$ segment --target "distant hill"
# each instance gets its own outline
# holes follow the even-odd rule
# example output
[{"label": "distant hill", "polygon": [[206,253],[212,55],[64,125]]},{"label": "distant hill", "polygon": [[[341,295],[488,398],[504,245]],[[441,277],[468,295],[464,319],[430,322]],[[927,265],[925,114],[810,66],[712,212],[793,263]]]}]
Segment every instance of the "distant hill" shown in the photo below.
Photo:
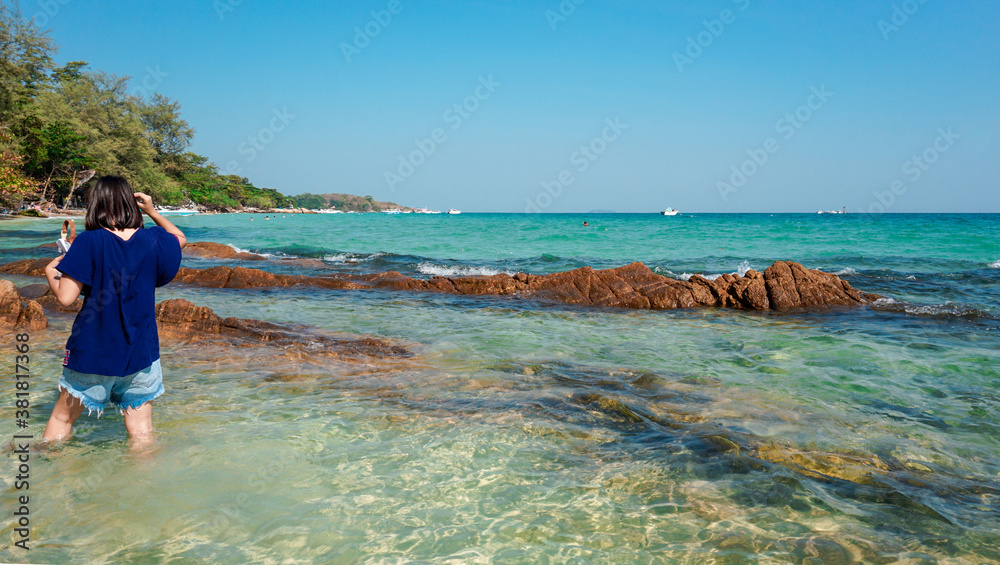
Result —
[{"label": "distant hill", "polygon": [[387,209],[397,208],[401,210],[412,210],[412,208],[401,206],[395,203],[377,201],[371,196],[359,196],[341,193],[321,194],[306,193],[290,197],[297,207],[309,209],[320,209],[333,208],[346,212],[377,212]]}]

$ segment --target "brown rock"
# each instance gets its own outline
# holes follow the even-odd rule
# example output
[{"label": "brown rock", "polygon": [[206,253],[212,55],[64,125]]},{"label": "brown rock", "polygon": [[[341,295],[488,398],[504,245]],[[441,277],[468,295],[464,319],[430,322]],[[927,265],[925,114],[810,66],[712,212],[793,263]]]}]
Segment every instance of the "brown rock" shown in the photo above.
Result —
[{"label": "brown rock", "polygon": [[0,272],[14,274],[33,276],[45,276],[44,269],[47,264],[51,262],[51,258],[45,258],[41,259],[24,259],[5,264],[0,266]]},{"label": "brown rock", "polygon": [[251,346],[272,346],[280,348],[286,353],[291,350],[320,356],[390,358],[403,358],[412,356],[406,349],[383,340],[368,338],[340,338],[320,333],[308,328],[281,325],[252,319],[222,318],[206,307],[199,307],[184,299],[174,299],[161,302],[156,308],[158,328],[162,339],[201,342],[217,342],[244,347]]},{"label": "brown rock", "polygon": [[280,287],[291,286],[302,281],[307,278],[302,276],[280,275],[272,274],[272,273],[255,269],[249,269],[242,267],[233,267],[224,288],[238,289],[262,287]]},{"label": "brown rock", "polygon": [[179,282],[212,288],[224,288],[229,279],[232,271],[232,267],[218,266],[203,270],[181,267],[175,277],[174,281]]},{"label": "brown rock", "polygon": [[229,259],[248,260],[257,261],[266,260],[266,257],[257,254],[245,252],[238,252],[230,246],[212,242],[189,242],[183,249],[184,254],[193,256],[210,258]]},{"label": "brown rock", "polygon": [[[642,309],[669,309],[708,306],[756,310],[786,310],[815,307],[860,305],[875,300],[876,296],[860,292],[835,275],[807,269],[798,263],[778,261],[762,273],[750,270],[743,277],[725,273],[711,281],[699,276],[682,281],[656,274],[640,262],[612,269],[600,270],[584,267],[565,272],[542,275],[529,274],[457,277],[434,277],[429,280],[415,279],[394,271],[364,275],[326,275],[319,277],[274,274],[263,270],[221,266],[201,270],[181,267],[175,282],[215,288],[243,289],[248,288],[302,286],[337,289],[376,289],[402,291],[425,291],[466,295],[514,295],[574,305]],[[23,260],[0,266],[0,271],[22,274],[40,274],[47,260]]]},{"label": "brown rock", "polygon": [[47,325],[47,319],[41,306],[33,300],[27,300],[20,296],[17,289],[11,281],[0,279],[0,330],[6,331],[18,329],[37,330],[45,329]]},{"label": "brown rock", "polygon": [[799,263],[779,261],[764,271],[765,284],[772,309],[781,310],[837,305],[855,305],[869,302],[874,296],[860,293],[844,281],[835,275],[805,268]]},{"label": "brown rock", "polygon": [[41,305],[34,300],[26,300],[22,308],[17,322],[15,328],[25,328],[32,331],[45,329],[48,325],[48,320]]}]

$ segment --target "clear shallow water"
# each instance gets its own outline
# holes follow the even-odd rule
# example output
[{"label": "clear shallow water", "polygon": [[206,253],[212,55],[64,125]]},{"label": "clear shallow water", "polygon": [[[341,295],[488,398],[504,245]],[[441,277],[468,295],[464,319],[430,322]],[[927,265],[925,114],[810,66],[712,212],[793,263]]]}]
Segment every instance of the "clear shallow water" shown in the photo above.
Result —
[{"label": "clear shallow water", "polygon": [[[420,277],[423,262],[462,269],[556,271],[584,264],[612,267],[638,259],[665,272],[733,272],[745,261],[760,269],[781,258],[844,274],[857,287],[891,297],[897,302],[873,308],[788,315],[707,310],[659,312],[583,310],[508,299],[301,289],[230,291],[167,286],[159,298],[184,297],[226,316],[251,317],[397,339],[417,353],[412,361],[365,366],[277,356],[274,351],[168,346],[163,351],[168,391],[155,405],[161,448],[147,459],[129,456],[119,416],[81,419],[73,441],[33,460],[33,562],[159,562],[175,559],[245,562],[587,562],[1000,563],[1000,324],[996,319],[1000,252],[996,216],[815,217],[811,216],[588,216],[592,226],[612,236],[581,232],[583,216],[345,216],[293,217],[249,229],[245,216],[191,217],[177,221],[193,240],[213,240],[260,252],[318,257],[354,253],[358,264],[330,258],[328,268],[364,272],[392,268]],[[33,334],[36,373],[53,389],[70,320],[53,318],[50,330]],[[3,262],[32,254],[15,250],[49,240],[45,223],[1,222]],[[55,396],[40,383],[32,400],[39,408],[34,431],[39,433]],[[1,505],[13,505],[10,472]],[[0,401],[12,405],[13,387],[3,388]],[[22,560],[8,545],[0,560]],[[38,280],[13,276],[18,285]],[[8,416],[2,433],[14,433]]]}]

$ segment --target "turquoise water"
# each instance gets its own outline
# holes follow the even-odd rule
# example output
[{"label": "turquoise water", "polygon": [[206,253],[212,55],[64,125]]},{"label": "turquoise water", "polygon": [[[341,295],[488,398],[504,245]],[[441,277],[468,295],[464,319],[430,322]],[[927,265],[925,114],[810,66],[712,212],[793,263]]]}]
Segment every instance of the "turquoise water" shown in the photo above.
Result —
[{"label": "turquoise water", "polygon": [[[868,308],[788,314],[739,312],[710,309],[661,312],[582,309],[516,299],[407,293],[297,289],[218,290],[169,285],[157,298],[186,298],[219,313],[394,339],[415,353],[413,360],[357,364],[283,354],[273,350],[167,344],[162,351],[168,391],[155,405],[159,449],[142,457],[129,454],[120,415],[81,419],[73,440],[32,460],[32,549],[29,556],[10,546],[13,524],[6,519],[0,561],[35,562],[405,563],[892,563],[1000,563],[1000,217],[993,215],[699,215],[668,218],[650,215],[464,215],[459,216],[371,215],[295,216],[250,222],[246,214],[176,218],[191,241],[212,240],[274,257],[249,266],[283,272],[368,272],[396,270],[412,276],[506,272],[554,272],[585,265],[608,268],[639,260],[669,277],[763,269],[780,258],[839,274],[858,288],[886,297]],[[70,318],[50,317],[50,329],[32,333],[36,378],[32,432],[40,434],[51,403]],[[46,255],[31,249],[58,233],[57,221],[0,221],[0,262]],[[281,265],[284,256],[321,258],[323,268]],[[7,470],[1,506],[14,510],[13,470]],[[0,401],[11,407],[15,393],[8,379]],[[190,258],[186,266],[203,267],[226,262]],[[12,415],[6,415],[0,433],[13,435]],[[21,286],[39,279],[9,277]]]}]

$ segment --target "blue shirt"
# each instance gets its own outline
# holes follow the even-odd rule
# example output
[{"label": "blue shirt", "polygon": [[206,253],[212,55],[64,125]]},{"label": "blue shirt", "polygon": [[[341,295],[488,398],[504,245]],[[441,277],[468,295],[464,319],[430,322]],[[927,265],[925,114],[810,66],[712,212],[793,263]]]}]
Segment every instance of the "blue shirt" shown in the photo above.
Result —
[{"label": "blue shirt", "polygon": [[126,376],[146,368],[159,358],[158,336],[155,315],[155,288],[165,285],[173,279],[180,267],[181,251],[178,238],[160,227],[138,229],[127,241],[105,229],[86,231],[77,237],[56,269],[83,284],[84,304],[75,321],[66,346],[65,366],[77,372],[116,377]]}]

